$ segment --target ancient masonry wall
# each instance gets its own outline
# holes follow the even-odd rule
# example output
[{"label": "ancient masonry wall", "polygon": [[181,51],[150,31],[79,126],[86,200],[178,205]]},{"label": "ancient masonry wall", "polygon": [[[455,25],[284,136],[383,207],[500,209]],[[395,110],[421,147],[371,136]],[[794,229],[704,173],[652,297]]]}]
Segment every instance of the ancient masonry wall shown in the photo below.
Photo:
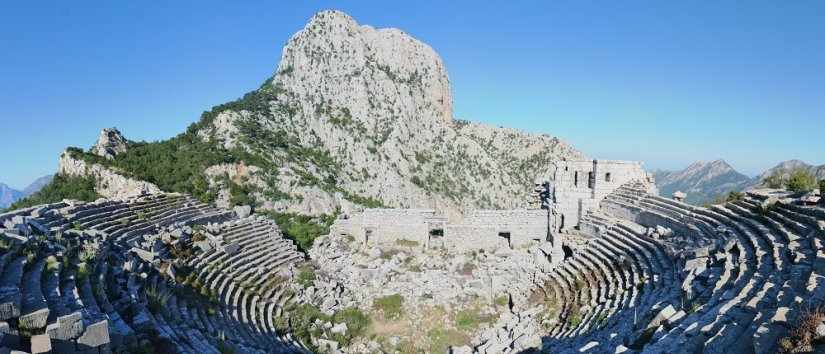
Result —
[{"label": "ancient masonry wall", "polygon": [[520,248],[548,241],[548,215],[546,210],[482,210],[471,212],[460,224],[447,224],[447,218],[436,214],[435,210],[417,209],[368,209],[361,213],[357,213],[335,221],[330,232],[351,235],[358,241],[368,245],[394,245],[400,240],[416,241],[423,247],[433,248],[444,247],[459,252],[482,249],[491,251],[502,248]]},{"label": "ancient masonry wall", "polygon": [[580,219],[589,211],[598,209],[600,201],[622,185],[632,181],[637,181],[646,185],[650,190],[655,192],[655,187],[652,177],[646,173],[639,162],[607,160],[581,160],[577,161],[559,161],[554,163],[554,167],[549,174],[542,179],[552,184],[553,222],[556,232],[563,232],[579,224]]}]

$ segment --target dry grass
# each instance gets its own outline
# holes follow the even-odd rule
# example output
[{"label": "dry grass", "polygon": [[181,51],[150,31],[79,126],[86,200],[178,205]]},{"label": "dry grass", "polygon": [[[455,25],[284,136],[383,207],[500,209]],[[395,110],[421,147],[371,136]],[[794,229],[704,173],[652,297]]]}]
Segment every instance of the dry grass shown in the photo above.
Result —
[{"label": "dry grass", "polygon": [[779,341],[779,346],[782,351],[787,352],[792,352],[798,348],[806,348],[811,346],[816,338],[816,328],[825,321],[825,308],[819,306],[806,309],[799,317],[791,329],[789,337],[783,338]]}]

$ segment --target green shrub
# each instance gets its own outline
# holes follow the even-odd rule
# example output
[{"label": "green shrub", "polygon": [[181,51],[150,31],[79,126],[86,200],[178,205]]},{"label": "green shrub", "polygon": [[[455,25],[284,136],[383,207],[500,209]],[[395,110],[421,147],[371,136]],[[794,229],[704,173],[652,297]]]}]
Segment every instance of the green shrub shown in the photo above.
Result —
[{"label": "green shrub", "polygon": [[812,190],[816,187],[816,178],[808,169],[804,168],[795,168],[790,174],[787,185],[788,190],[795,192],[808,192]]},{"label": "green shrub", "polygon": [[344,335],[336,334],[336,341],[345,346],[349,344],[352,339],[363,335],[366,331],[370,324],[370,318],[357,308],[345,308],[335,313],[332,318],[332,323],[345,323],[347,326],[347,331]]},{"label": "green shrub", "polygon": [[404,299],[400,294],[396,294],[374,299],[373,308],[382,311],[385,319],[392,320],[399,319],[403,314],[403,305]]},{"label": "green shrub", "polygon": [[317,237],[329,234],[329,228],[337,217],[337,213],[330,215],[323,215],[316,217],[291,213],[280,213],[272,211],[261,211],[260,213],[274,220],[278,225],[286,237],[292,239],[301,251],[306,252],[311,248],[314,241]]},{"label": "green shrub", "polygon": [[314,270],[311,266],[303,266],[300,270],[297,276],[297,282],[305,288],[312,286],[316,277]]},{"label": "green shrub", "polygon": [[228,180],[229,185],[230,199],[229,201],[231,206],[245,205],[254,206],[258,204],[256,199],[254,196],[255,188],[246,184],[238,184]]},{"label": "green shrub", "polygon": [[825,196],[825,179],[821,180],[819,182],[820,195]]},{"label": "green shrub", "polygon": [[326,322],[330,320],[330,317],[324,314],[317,308],[310,304],[305,303],[289,310],[289,322],[291,333],[297,337],[303,344],[309,346],[311,350],[316,349],[312,345],[312,337],[318,338],[324,331],[313,325],[316,319]]}]

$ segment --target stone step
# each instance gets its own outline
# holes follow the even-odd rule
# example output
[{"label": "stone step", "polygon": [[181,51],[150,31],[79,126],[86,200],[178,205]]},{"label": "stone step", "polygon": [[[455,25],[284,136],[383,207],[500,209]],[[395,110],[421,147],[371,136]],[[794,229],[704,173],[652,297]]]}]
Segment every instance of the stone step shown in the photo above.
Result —
[{"label": "stone step", "polygon": [[26,256],[19,256],[13,259],[3,271],[3,273],[0,277],[0,321],[6,321],[20,316],[21,312],[21,300],[22,302],[21,285],[22,279],[26,262]]},{"label": "stone step", "polygon": [[46,257],[41,257],[28,266],[22,280],[22,289],[21,314],[18,320],[18,327],[27,330],[32,331],[45,328],[48,322],[49,315],[50,311],[45,297],[41,288],[41,275],[45,267],[46,261]]}]

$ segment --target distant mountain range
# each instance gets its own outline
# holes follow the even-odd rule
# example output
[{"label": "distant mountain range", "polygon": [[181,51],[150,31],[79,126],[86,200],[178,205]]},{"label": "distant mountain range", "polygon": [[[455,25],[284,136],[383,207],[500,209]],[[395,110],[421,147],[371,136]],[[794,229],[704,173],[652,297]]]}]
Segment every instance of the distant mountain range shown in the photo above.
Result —
[{"label": "distant mountain range", "polygon": [[749,177],[737,171],[722,159],[709,162],[696,162],[681,171],[671,171],[657,170],[652,172],[654,176],[661,195],[670,198],[674,192],[681,191],[687,194],[686,202],[693,204],[702,204],[712,202],[718,197],[731,191],[741,191],[762,185],[765,179],[776,171],[780,171],[787,176],[793,170],[797,168],[806,168],[819,179],[825,179],[825,165],[817,166],[808,164],[798,160],[791,160],[782,162],[755,177]]},{"label": "distant mountain range", "polygon": [[670,197],[674,192],[679,191],[687,193],[687,202],[694,204],[701,204],[711,201],[717,196],[733,190],[741,190],[753,184],[753,179],[735,170],[723,159],[710,162],[695,162],[682,171],[654,171],[653,173],[662,196]]},{"label": "distant mountain range", "polygon": [[18,200],[35,193],[51,182],[53,175],[47,175],[37,179],[21,191],[12,188],[5,184],[0,183],[0,209],[6,208]]}]

